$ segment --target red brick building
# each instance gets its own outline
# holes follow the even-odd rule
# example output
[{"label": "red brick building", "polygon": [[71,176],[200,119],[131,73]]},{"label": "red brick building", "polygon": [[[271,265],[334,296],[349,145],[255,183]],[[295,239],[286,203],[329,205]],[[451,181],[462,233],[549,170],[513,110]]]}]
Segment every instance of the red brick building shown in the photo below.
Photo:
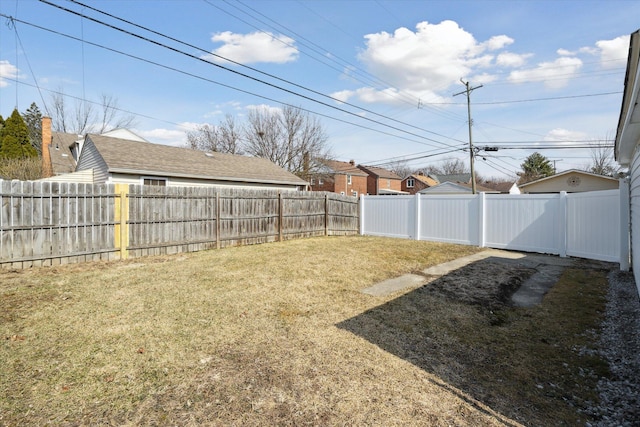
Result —
[{"label": "red brick building", "polygon": [[363,171],[368,175],[367,180],[367,193],[371,195],[376,195],[403,194],[401,187],[402,178],[394,172],[383,168],[363,165],[358,165],[358,168]]},{"label": "red brick building", "polygon": [[310,181],[311,191],[324,191],[357,197],[361,194],[367,194],[367,181],[368,175],[357,167],[354,161],[346,162],[331,160],[325,160],[321,162],[323,166],[319,172],[313,175]]},{"label": "red brick building", "polygon": [[438,183],[436,180],[420,172],[416,173],[417,174],[412,174],[402,180],[401,185],[401,189],[406,192],[410,194],[415,194],[420,191],[427,188],[437,185]]}]

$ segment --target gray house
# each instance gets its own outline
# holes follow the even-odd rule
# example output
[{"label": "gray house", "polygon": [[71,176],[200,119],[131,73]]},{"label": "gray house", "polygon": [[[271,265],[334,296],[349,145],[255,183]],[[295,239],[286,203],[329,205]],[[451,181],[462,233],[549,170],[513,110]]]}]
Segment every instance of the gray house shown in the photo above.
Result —
[{"label": "gray house", "polygon": [[308,186],[306,182],[267,159],[214,152],[207,152],[103,135],[87,134],[84,141],[75,172],[93,169],[94,183],[115,183],[166,186],[231,186],[236,188],[255,189],[303,190]]},{"label": "gray house", "polygon": [[150,143],[127,129],[116,129],[100,135],[88,134],[84,138],[77,135],[51,132],[51,118],[44,117],[42,122],[43,172],[43,180],[85,183],[113,183],[167,186],[221,186],[250,189],[305,190],[308,184],[303,180],[266,159],[221,153],[213,153]]}]

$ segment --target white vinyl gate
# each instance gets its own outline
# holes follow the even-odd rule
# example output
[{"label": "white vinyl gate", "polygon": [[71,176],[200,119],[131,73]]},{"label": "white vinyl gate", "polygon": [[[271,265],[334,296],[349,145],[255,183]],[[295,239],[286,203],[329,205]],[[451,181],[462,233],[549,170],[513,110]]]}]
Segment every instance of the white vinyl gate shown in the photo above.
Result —
[{"label": "white vinyl gate", "polygon": [[487,194],[467,195],[361,196],[361,234],[444,242],[523,251],[571,256],[621,263],[621,269],[628,255],[628,224],[624,222],[624,214],[621,210],[621,190],[597,191],[599,192],[522,195]]}]

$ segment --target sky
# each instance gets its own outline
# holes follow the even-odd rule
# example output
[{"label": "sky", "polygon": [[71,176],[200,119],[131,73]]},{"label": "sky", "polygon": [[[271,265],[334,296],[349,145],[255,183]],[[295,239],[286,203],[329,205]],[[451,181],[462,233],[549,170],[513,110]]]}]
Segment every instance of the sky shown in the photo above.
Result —
[{"label": "sky", "polygon": [[[186,132],[204,124],[217,125],[229,114],[241,124],[253,108],[296,106],[317,117],[326,133],[335,159],[392,168],[397,161],[415,170],[458,159],[469,165],[469,107],[471,112],[476,171],[485,178],[514,179],[526,157],[537,151],[549,158],[558,172],[588,167],[593,150],[581,147],[602,142],[612,144],[620,112],[630,33],[640,28],[640,1],[540,0],[536,1],[328,0],[45,0],[0,0],[0,114],[6,119],[16,107],[22,113],[35,101],[43,113],[51,115],[53,95],[61,93],[70,108],[84,100],[99,104],[102,95],[114,98],[122,115],[135,115],[133,131],[151,142],[177,146],[186,145]],[[499,147],[498,151],[485,151],[483,147]],[[469,106],[465,90],[471,89]]]}]

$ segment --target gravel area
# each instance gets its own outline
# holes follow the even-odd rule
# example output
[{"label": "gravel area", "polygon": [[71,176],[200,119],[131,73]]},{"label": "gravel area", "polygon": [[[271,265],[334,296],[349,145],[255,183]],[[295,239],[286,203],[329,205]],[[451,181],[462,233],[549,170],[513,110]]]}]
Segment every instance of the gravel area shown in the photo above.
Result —
[{"label": "gravel area", "polygon": [[612,377],[601,379],[598,384],[598,390],[600,397],[600,404],[591,408],[590,412],[598,421],[594,423],[587,423],[587,427],[632,426],[640,426],[640,300],[632,274],[613,270],[609,275],[609,288],[607,297],[606,316],[602,326],[600,342],[602,355],[609,363]]}]

